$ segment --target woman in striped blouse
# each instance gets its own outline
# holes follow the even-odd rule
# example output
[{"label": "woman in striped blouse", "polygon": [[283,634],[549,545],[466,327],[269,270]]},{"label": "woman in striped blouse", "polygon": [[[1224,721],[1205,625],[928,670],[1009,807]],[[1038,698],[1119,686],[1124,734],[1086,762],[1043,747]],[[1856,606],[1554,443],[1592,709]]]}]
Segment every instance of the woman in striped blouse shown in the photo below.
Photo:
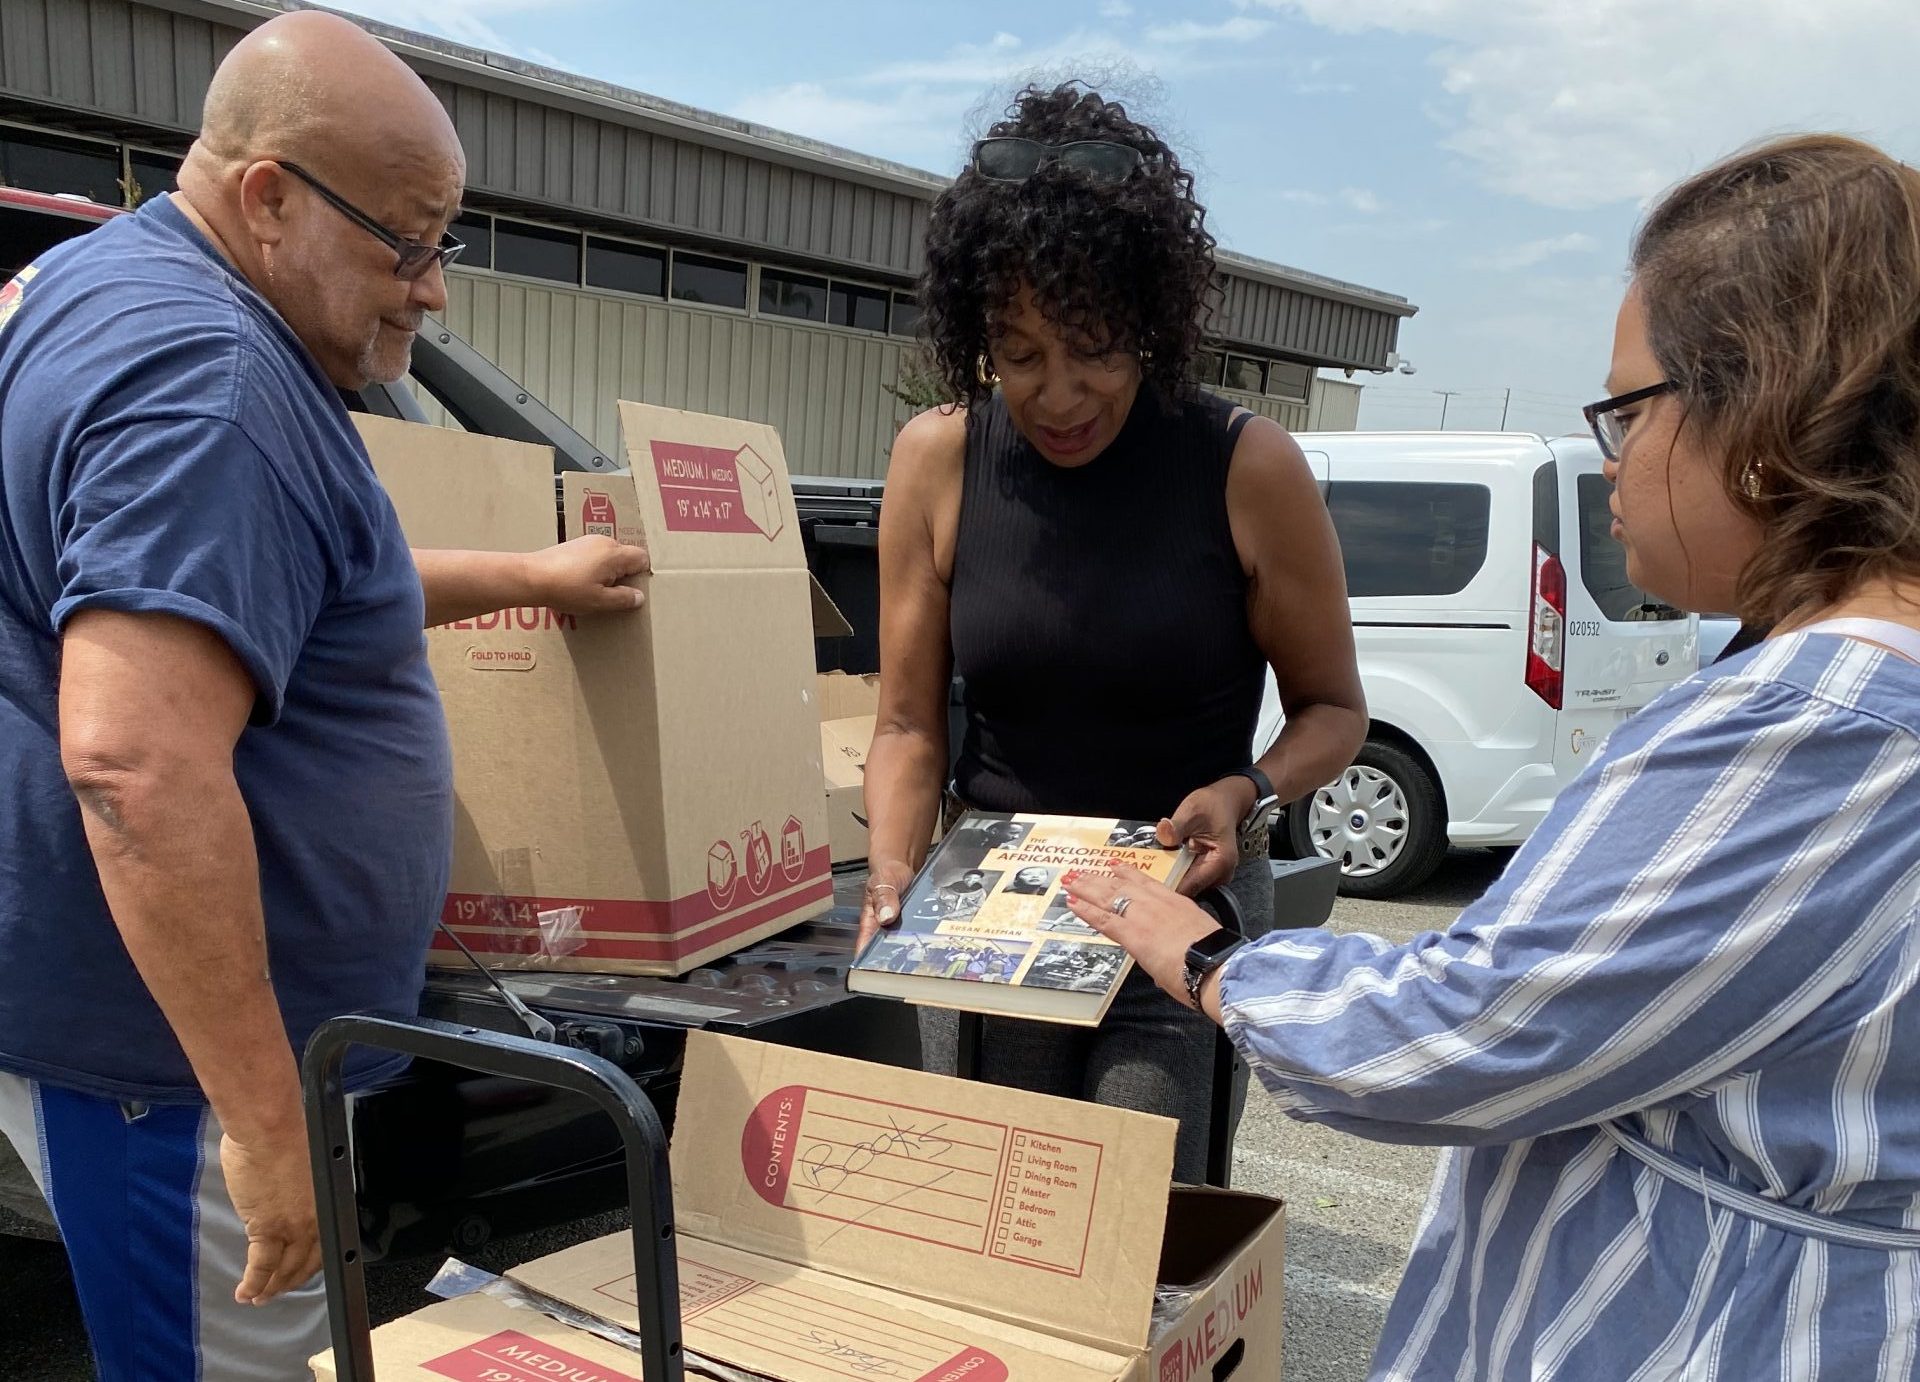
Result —
[{"label": "woman in striped blouse", "polygon": [[1448,930],[1403,945],[1323,931],[1279,932],[1207,968],[1225,943],[1199,909],[1137,876],[1076,879],[1076,908],[1178,997],[1193,990],[1289,1113],[1375,1139],[1449,1145],[1373,1365],[1375,1379],[1914,1378],[1920,1369],[1920,174],[1851,139],[1811,135],[1759,147],[1691,179],[1661,201],[1637,237],[1605,401],[1587,411],[1604,451],[1632,580],[1690,610],[1732,609],[1775,630],[1761,646],[1700,673],[1621,726],[1493,888]]}]

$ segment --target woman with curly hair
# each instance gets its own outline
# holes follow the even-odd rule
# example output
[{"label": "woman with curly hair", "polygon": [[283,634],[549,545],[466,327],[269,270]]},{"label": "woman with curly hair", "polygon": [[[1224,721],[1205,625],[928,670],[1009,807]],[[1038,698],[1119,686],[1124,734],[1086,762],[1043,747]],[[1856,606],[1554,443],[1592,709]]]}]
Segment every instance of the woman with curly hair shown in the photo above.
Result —
[{"label": "woman with curly hair", "polygon": [[[902,428],[893,452],[881,525],[881,707],[866,771],[871,863],[861,941],[893,921],[943,810],[950,678],[962,678],[967,723],[951,788],[956,801],[977,809],[1159,820],[1163,842],[1191,844],[1199,856],[1185,886],[1231,885],[1254,934],[1272,926],[1273,892],[1264,829],[1273,799],[1294,800],[1338,774],[1361,744],[1366,726],[1337,541],[1305,457],[1283,429],[1189,383],[1215,276],[1213,244],[1189,174],[1159,135],[1098,94],[1070,85],[1022,92],[932,209],[921,298],[933,360],[962,405],[924,412]],[[997,1017],[984,1021],[980,1074],[986,1080],[1178,1117],[1177,1177],[1198,1182],[1205,1172],[1213,1038],[1209,1024],[1134,977],[1094,1032]],[[1287,720],[1281,737],[1256,765],[1250,750],[1267,667],[1273,668]],[[953,1018],[929,1010],[923,1018],[930,1069],[953,1068]]]},{"label": "woman with curly hair", "polygon": [[[1378,1140],[1448,1145],[1371,1374],[1401,1382],[1447,1379],[1912,1379],[1920,1376],[1920,881],[1920,173],[1851,138],[1803,135],[1741,154],[1685,182],[1656,205],[1636,241],[1604,399],[1586,410],[1614,485],[1615,526],[1633,583],[1687,610],[1736,610],[1767,639],[1674,688],[1618,728],[1491,889],[1447,931],[1395,946],[1377,938],[1306,930],[1229,950],[1197,993],[1288,1113]],[[1138,876],[1070,879],[1074,913],[1127,948],[1171,992],[1189,992],[1185,950],[1218,930],[1192,903]]]}]

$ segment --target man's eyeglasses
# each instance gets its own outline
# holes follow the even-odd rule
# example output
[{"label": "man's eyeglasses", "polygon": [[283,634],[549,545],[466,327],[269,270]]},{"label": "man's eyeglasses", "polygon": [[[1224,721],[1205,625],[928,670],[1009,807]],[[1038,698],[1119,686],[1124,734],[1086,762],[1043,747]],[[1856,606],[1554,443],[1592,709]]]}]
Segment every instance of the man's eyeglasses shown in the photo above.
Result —
[{"label": "man's eyeglasses", "polygon": [[465,248],[464,244],[448,235],[438,246],[428,245],[393,232],[346,200],[298,165],[277,159],[278,166],[306,184],[338,212],[385,244],[396,256],[394,277],[407,281],[417,281],[437,264],[443,267],[455,261]]},{"label": "man's eyeglasses", "polygon": [[974,145],[971,160],[974,171],[984,178],[995,181],[1017,182],[1026,180],[1048,164],[1057,163],[1085,175],[1090,181],[1109,184],[1123,182],[1146,164],[1145,155],[1128,144],[1101,140],[1076,141],[1053,146],[1022,137],[1002,136],[982,139]]},{"label": "man's eyeglasses", "polygon": [[1582,411],[1604,456],[1608,460],[1618,461],[1626,436],[1626,424],[1618,415],[1620,409],[1672,391],[1675,386],[1670,380],[1661,382],[1586,406]]}]

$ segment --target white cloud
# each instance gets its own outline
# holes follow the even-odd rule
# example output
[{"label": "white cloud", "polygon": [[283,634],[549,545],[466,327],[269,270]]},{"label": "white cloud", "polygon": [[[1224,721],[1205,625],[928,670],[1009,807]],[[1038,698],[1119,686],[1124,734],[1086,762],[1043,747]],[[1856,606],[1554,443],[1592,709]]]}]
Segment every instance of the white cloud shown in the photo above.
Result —
[{"label": "white cloud", "polygon": [[1386,206],[1379,196],[1370,190],[1346,186],[1339,191],[1339,200],[1351,210],[1367,215],[1379,214]]},{"label": "white cloud", "polygon": [[835,93],[816,83],[798,83],[754,92],[734,102],[728,113],[742,119],[860,151],[875,152],[951,140],[967,102],[964,97],[942,98],[913,85],[877,98]]},{"label": "white cloud", "polygon": [[1475,261],[1475,266],[1500,271],[1513,271],[1534,267],[1556,256],[1593,253],[1599,249],[1599,242],[1592,236],[1583,232],[1572,232],[1561,235],[1532,240],[1490,253]]},{"label": "white cloud", "polygon": [[1189,21],[1151,27],[1146,30],[1145,37],[1149,42],[1159,44],[1182,44],[1224,42],[1250,42],[1264,35],[1274,27],[1273,21],[1240,15],[1212,24]]},{"label": "white cloud", "polygon": [[1111,20],[1125,19],[1133,14],[1133,6],[1126,0],[1103,0],[1098,9],[1101,17]]},{"label": "white cloud", "polygon": [[571,7],[578,0],[345,0],[349,13],[380,22],[435,35],[465,44],[563,69],[566,64],[539,49],[522,49],[508,40],[490,21],[520,14]]},{"label": "white cloud", "polygon": [[1445,146],[1471,163],[1484,186],[1555,207],[1586,208],[1647,199],[1684,174],[1757,138],[1794,127],[1869,131],[1906,156],[1920,151],[1920,114],[1910,98],[1915,53],[1920,53],[1920,6],[1901,0],[1741,0],[1586,0],[1368,0],[1235,0],[1238,8],[1291,12],[1340,33],[1385,30],[1432,39],[1444,92]]},{"label": "white cloud", "polygon": [[1283,189],[1277,194],[1281,200],[1292,204],[1319,207],[1330,205],[1331,200],[1325,193],[1304,189]]}]

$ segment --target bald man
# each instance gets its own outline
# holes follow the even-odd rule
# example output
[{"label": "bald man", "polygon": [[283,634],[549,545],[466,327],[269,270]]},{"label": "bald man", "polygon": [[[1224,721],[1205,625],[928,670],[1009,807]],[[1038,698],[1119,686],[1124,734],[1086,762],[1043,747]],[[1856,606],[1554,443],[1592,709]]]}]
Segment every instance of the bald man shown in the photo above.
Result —
[{"label": "bald man", "polygon": [[[339,393],[403,376],[422,315],[445,307],[446,230],[459,205],[465,162],[439,102],[396,57],[344,19],[300,11],[268,22],[236,46],[215,76],[178,192],[52,252],[21,274],[0,334],[0,1123],[48,1196],[67,1245],[101,1376],[109,1382],[301,1378],[326,1334],[296,1055],[317,1023],[348,1010],[415,1011],[430,931],[444,899],[452,836],[447,730],[424,656],[423,627],[505,607],[547,605],[583,614],[633,609],[645,553],[595,537],[528,556],[409,552]],[[393,1073],[372,1057],[351,1067],[357,1085]]]}]

